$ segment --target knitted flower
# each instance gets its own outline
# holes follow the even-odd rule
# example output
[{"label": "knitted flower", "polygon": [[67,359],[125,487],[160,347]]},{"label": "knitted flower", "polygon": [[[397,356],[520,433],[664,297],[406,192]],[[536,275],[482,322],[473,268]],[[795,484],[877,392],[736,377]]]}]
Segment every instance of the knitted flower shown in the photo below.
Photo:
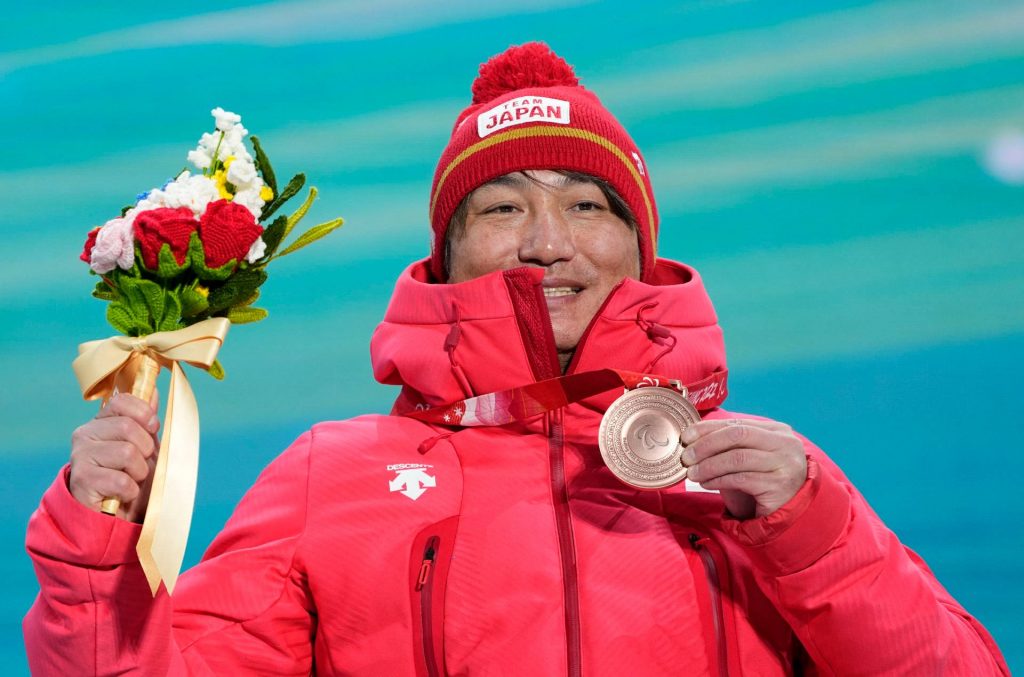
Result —
[{"label": "knitted flower", "polygon": [[125,216],[110,220],[96,232],[95,241],[90,252],[90,268],[97,273],[105,274],[118,267],[124,270],[130,270],[134,262],[134,248],[132,222],[134,215],[130,210]]},{"label": "knitted flower", "polygon": [[209,204],[200,219],[198,231],[205,252],[206,264],[209,268],[218,268],[232,260],[240,260],[247,255],[263,231],[252,212],[244,206],[233,201],[219,200]]},{"label": "knitted flower", "polygon": [[187,160],[200,170],[206,170],[211,166],[212,162],[211,155],[203,148],[202,147],[189,151],[187,155]]},{"label": "knitted flower", "polygon": [[216,128],[221,131],[230,131],[233,127],[241,122],[241,117],[233,112],[225,111],[222,107],[217,107],[210,112],[215,118],[216,123]]},{"label": "knitted flower", "polygon": [[[234,194],[228,184],[226,170],[222,168],[217,170],[212,176],[211,178],[218,192],[219,198],[227,200],[233,199]],[[229,163],[234,159],[229,157],[224,162]]]},{"label": "knitted flower", "polygon": [[100,227],[95,227],[88,234],[80,259],[88,264],[91,260],[91,253],[96,241]]},{"label": "knitted flower", "polygon": [[245,260],[249,263],[254,263],[265,255],[267,247],[265,241],[259,236],[254,242],[245,256]]},{"label": "knitted flower", "polygon": [[219,107],[210,111],[216,121],[216,131],[211,133],[203,133],[195,150],[188,152],[188,161],[201,170],[205,171],[215,166],[218,160],[222,163],[231,156],[242,158],[251,159],[243,143],[243,138],[248,134],[248,130],[241,125],[241,117]]},{"label": "knitted flower", "polygon": [[184,171],[172,181],[166,184],[160,189],[152,189],[147,196],[136,205],[138,212],[163,207],[171,208],[186,207],[190,209],[195,216],[199,216],[210,202],[221,198],[217,185],[211,178],[201,175],[191,175],[189,171]]},{"label": "knitted flower", "polygon": [[[80,258],[88,263],[92,273],[101,275],[92,296],[110,303],[106,318],[117,331],[128,336],[140,336],[156,331],[172,331],[211,318],[225,317],[233,324],[256,322],[266,317],[268,311],[254,306],[270,262],[315,242],[343,224],[340,218],[312,227],[282,249],[282,242],[305,215],[318,194],[314,187],[297,211],[268,223],[268,232],[259,224],[265,213],[268,218],[304,186],[305,174],[295,174],[279,196],[274,171],[257,138],[251,138],[252,155],[243,142],[248,134],[238,115],[218,108],[211,111],[217,128],[203,135],[188,158],[198,169],[183,170],[159,186],[137,194],[134,205],[87,235]],[[218,364],[210,372],[219,377],[223,376]]]},{"label": "knitted flower", "polygon": [[257,181],[262,184],[257,174],[253,161],[249,157],[233,158],[230,163],[225,163],[227,167],[227,181],[236,187],[241,189],[248,188]]},{"label": "knitted flower", "polygon": [[262,213],[262,209],[265,204],[264,196],[270,191],[266,186],[259,189],[249,188],[237,191],[233,198],[233,202],[248,209],[255,219],[259,219]]},{"label": "knitted flower", "polygon": [[182,266],[187,255],[191,233],[196,230],[197,222],[191,209],[184,207],[171,208],[163,207],[140,212],[136,215],[134,221],[134,231],[145,266],[152,270],[158,269],[159,261],[159,252],[164,244],[168,244],[177,264]]}]

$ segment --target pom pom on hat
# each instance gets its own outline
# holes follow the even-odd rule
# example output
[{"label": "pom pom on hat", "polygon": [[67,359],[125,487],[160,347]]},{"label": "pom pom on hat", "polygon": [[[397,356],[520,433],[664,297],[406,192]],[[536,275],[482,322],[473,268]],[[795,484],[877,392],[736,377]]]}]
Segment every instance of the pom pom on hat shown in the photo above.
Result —
[{"label": "pom pom on hat", "polygon": [[479,74],[472,86],[472,104],[485,103],[507,93],[528,88],[562,86],[576,87],[580,85],[572,67],[562,58],[553,52],[545,43],[532,42],[511,47],[504,52],[493,57],[480,66]]}]

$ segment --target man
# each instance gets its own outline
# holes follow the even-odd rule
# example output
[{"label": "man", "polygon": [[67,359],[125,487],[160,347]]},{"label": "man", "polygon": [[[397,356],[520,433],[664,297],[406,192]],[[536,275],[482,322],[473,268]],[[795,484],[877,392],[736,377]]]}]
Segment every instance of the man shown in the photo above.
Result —
[{"label": "man", "polygon": [[[392,415],[323,423],[305,434],[263,473],[200,563],[181,578],[173,596],[151,596],[134,554],[157,421],[149,406],[129,396],[118,397],[75,434],[71,463],[47,493],[29,528],[28,544],[39,573],[42,594],[24,622],[32,669],[42,673],[112,673],[139,667],[144,673],[430,675],[791,674],[995,674],[1008,672],[989,634],[944,591],[918,557],[899,544],[825,454],[781,423],[724,412],[725,354],[714,312],[695,270],[656,257],[657,214],[646,165],[624,129],[546,46],[533,44],[513,48],[485,64],[437,168],[430,204],[433,256],[405,271],[371,346],[376,377],[403,386]],[[689,481],[653,492],[622,483],[603,462],[597,441],[603,415],[624,390],[607,385],[609,374],[637,386],[636,373],[657,387],[665,377],[686,384],[704,420],[685,428],[681,457]],[[95,512],[107,494],[123,499],[124,520]]]}]

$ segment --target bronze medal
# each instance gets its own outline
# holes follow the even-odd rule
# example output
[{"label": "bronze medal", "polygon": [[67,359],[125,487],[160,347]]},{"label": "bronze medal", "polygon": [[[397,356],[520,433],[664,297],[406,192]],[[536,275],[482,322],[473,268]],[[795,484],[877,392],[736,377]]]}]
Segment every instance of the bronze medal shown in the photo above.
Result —
[{"label": "bronze medal", "polygon": [[626,392],[611,404],[603,416],[599,431],[599,447],[606,466],[624,483],[643,489],[659,489],[673,485],[685,479],[686,469],[680,461],[682,450],[680,435],[684,429],[701,420],[698,412],[684,395],[665,387],[640,387]]}]

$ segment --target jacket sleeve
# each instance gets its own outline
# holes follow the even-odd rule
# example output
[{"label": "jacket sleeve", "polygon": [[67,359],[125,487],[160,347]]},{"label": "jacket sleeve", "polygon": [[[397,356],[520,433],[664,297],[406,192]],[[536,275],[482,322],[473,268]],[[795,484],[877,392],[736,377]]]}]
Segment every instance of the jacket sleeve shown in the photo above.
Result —
[{"label": "jacket sleeve", "polygon": [[769,516],[743,521],[726,518],[724,529],[744,547],[752,560],[756,581],[798,635],[818,673],[841,675],[1009,675],[1008,669],[992,637],[940,585],[921,558],[900,543],[875,514],[834,463],[810,442],[803,440],[808,454],[808,478],[800,490],[787,504]]},{"label": "jacket sleeve", "polygon": [[70,495],[65,467],[29,521],[27,547],[36,569],[41,591],[22,624],[32,674],[48,675],[141,673],[149,675],[222,674],[311,674],[315,614],[303,571],[300,545],[306,521],[307,486],[311,433],[307,433],[267,468],[240,503],[231,519],[199,563],[180,577],[172,598],[163,587],[153,598],[134,550],[142,526],[89,510]]}]

